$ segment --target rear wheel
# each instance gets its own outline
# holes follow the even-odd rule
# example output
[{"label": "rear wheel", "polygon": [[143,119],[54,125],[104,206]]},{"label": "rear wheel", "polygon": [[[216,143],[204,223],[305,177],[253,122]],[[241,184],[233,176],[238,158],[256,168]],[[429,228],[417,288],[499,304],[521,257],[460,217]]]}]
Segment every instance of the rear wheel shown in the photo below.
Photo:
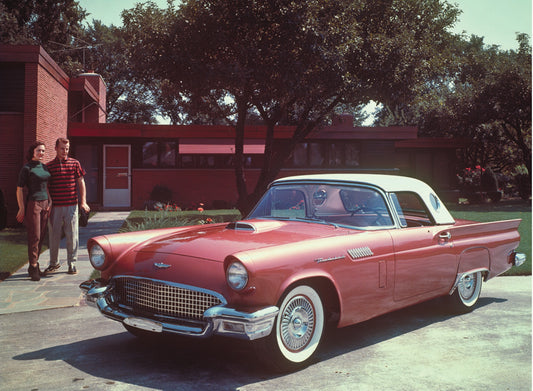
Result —
[{"label": "rear wheel", "polygon": [[483,278],[481,272],[474,272],[462,276],[454,292],[450,298],[450,302],[452,306],[452,309],[458,312],[468,312],[472,311],[480,296]]},{"label": "rear wheel", "polygon": [[281,302],[280,311],[276,319],[274,329],[270,336],[256,341],[256,345],[261,358],[274,368],[283,371],[299,369],[308,365],[317,349],[322,338],[325,320],[324,309],[321,298],[315,289],[306,285],[300,285],[289,291]]}]

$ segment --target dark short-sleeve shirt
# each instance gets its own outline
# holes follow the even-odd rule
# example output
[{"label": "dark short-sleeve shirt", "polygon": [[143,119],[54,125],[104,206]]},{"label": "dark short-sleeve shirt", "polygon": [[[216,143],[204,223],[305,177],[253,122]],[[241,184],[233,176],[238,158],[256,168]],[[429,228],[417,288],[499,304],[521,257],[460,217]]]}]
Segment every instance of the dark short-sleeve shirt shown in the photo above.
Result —
[{"label": "dark short-sleeve shirt", "polygon": [[22,188],[27,187],[28,191],[28,199],[36,201],[48,200],[47,184],[51,176],[47,166],[37,161],[31,161],[23,166],[19,174],[17,186]]},{"label": "dark short-sleeve shirt", "polygon": [[53,205],[56,206],[66,206],[75,205],[78,203],[77,190],[77,180],[86,174],[78,160],[69,157],[65,160],[61,160],[56,157],[55,159],[46,164],[51,174],[51,178],[49,182],[49,190]]}]

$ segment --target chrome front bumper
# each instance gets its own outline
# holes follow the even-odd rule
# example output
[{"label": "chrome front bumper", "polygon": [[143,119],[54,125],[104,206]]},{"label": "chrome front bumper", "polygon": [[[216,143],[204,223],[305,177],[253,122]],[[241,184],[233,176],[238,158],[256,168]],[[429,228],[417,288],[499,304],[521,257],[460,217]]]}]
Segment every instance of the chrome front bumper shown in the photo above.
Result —
[{"label": "chrome front bumper", "polygon": [[157,320],[136,316],[122,309],[111,306],[106,297],[108,288],[96,280],[88,280],[79,285],[84,294],[87,304],[96,308],[106,317],[140,329],[155,332],[165,332],[195,337],[207,338],[215,334],[242,339],[253,340],[267,336],[271,333],[275,319],[279,311],[278,307],[272,306],[261,308],[252,312],[244,312],[222,305],[212,307],[204,312],[205,323],[174,324],[168,320]]}]

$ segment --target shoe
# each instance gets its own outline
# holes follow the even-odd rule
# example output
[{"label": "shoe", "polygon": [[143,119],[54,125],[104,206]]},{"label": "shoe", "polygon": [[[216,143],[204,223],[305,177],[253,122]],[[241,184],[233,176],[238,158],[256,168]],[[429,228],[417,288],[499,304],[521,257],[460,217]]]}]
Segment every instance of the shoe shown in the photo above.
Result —
[{"label": "shoe", "polygon": [[29,276],[32,281],[40,281],[40,275],[39,264],[36,265],[38,266],[33,266],[30,264],[28,271]]},{"label": "shoe", "polygon": [[56,263],[58,264],[52,265],[51,264],[44,270],[43,274],[45,275],[49,273],[53,272],[59,269],[61,265],[59,264],[61,263]]},{"label": "shoe", "polygon": [[77,271],[76,266],[72,265],[73,266],[69,266],[68,273],[72,275],[77,274]]}]

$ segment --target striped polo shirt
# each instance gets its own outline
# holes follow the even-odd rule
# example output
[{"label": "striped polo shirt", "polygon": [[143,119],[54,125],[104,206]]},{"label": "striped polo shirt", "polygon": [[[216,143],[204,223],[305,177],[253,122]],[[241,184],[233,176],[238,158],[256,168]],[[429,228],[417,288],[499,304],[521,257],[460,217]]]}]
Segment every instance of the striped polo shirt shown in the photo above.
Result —
[{"label": "striped polo shirt", "polygon": [[61,160],[57,157],[48,163],[47,164],[48,169],[51,174],[51,177],[48,183],[50,195],[52,199],[52,206],[66,206],[75,205],[78,203],[77,190],[77,180],[86,174],[78,160],[69,157],[65,160]]}]

